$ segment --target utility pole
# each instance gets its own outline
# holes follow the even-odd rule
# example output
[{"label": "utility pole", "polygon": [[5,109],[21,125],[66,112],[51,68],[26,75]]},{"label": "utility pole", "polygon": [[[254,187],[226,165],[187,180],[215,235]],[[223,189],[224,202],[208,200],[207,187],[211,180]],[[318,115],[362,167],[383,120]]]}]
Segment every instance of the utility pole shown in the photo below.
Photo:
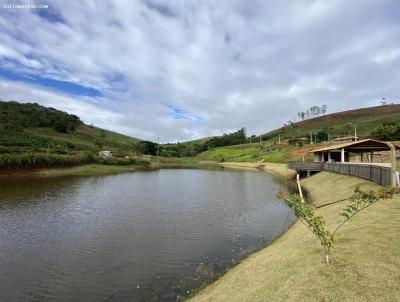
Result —
[{"label": "utility pole", "polygon": [[157,149],[156,162],[157,170],[159,167],[159,136],[157,139]]},{"label": "utility pole", "polygon": [[354,140],[357,141],[357,129],[355,124],[354,129]]},{"label": "utility pole", "polygon": [[262,141],[261,136],[260,134],[259,143],[261,146],[261,139]]},{"label": "utility pole", "polygon": [[347,123],[346,125],[350,126],[349,127],[349,131],[348,135],[350,138],[351,134],[351,126],[350,125],[354,124],[352,123]]},{"label": "utility pole", "polygon": [[280,145],[281,144],[280,133],[278,139],[278,144]]},{"label": "utility pole", "polygon": [[310,144],[313,144],[313,136],[311,132],[310,135]]}]

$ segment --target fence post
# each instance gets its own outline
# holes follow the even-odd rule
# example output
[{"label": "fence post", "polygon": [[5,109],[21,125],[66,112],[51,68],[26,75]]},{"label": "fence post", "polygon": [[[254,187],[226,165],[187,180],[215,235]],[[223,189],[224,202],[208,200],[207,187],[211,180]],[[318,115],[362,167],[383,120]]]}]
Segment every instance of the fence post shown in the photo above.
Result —
[{"label": "fence post", "polygon": [[302,191],[300,181],[300,177],[298,173],[297,175],[297,182],[300,198],[301,200],[304,204],[304,199]]},{"label": "fence post", "polygon": [[369,171],[369,178],[367,179],[372,180],[372,174],[373,176],[372,171],[372,166],[371,164]]}]

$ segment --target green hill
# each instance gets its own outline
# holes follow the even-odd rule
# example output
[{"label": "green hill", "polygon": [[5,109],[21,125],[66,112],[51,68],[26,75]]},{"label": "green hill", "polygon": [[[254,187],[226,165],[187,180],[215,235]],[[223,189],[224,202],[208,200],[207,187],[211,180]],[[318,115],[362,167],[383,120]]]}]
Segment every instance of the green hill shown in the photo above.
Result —
[{"label": "green hill", "polygon": [[282,139],[306,137],[309,137],[311,133],[317,132],[325,128],[331,138],[352,134],[354,134],[354,126],[357,126],[357,135],[366,138],[370,136],[372,129],[385,122],[388,123],[392,122],[396,123],[400,123],[400,104],[395,104],[393,105],[387,105],[350,110],[321,116],[291,124],[266,133],[261,136],[265,140],[278,140],[279,133]]},{"label": "green hill", "polygon": [[[311,133],[316,133],[322,130],[327,132],[330,140],[336,137],[347,135],[354,135],[354,126],[357,126],[357,135],[363,138],[370,138],[372,132],[375,128],[384,124],[389,124],[400,125],[400,105],[384,105],[335,113],[306,120],[288,125],[261,135],[262,139],[262,143],[247,144],[215,148],[209,150],[201,153],[197,156],[199,160],[229,161],[242,162],[257,162],[261,161],[277,163],[282,163],[300,160],[304,157],[307,159],[309,155],[308,151],[319,146],[326,146],[327,142],[315,144],[309,144],[308,139]],[[288,140],[293,139],[295,140],[305,138],[300,144],[294,145],[289,145]],[[280,136],[281,144],[277,144]],[[252,141],[258,141],[258,137]]]},{"label": "green hill", "polygon": [[[299,160],[308,156],[308,151],[318,145],[307,143],[311,133],[316,133],[322,130],[329,135],[330,139],[340,136],[354,134],[354,126],[357,126],[357,134],[363,138],[371,137],[372,130],[383,124],[392,125],[400,125],[400,105],[384,105],[341,112],[326,115],[290,124],[280,128],[261,135],[262,143],[245,144],[225,147],[215,147],[214,140],[230,138],[234,133],[218,137],[207,137],[192,141],[175,144],[164,144],[160,146],[159,155],[166,157],[191,157],[195,156],[194,160],[201,160],[249,162],[256,162],[260,161],[281,163]],[[33,154],[70,155],[95,154],[100,150],[111,150],[122,157],[134,150],[140,153],[149,154],[155,154],[156,144],[148,142],[85,124],[76,116],[52,108],[48,108],[35,104],[25,104],[14,102],[0,102],[0,154]],[[149,153],[145,146],[151,145],[153,151]],[[253,142],[259,142],[259,136],[251,138]],[[291,140],[295,140],[297,145],[287,143]],[[250,138],[243,137],[242,141],[246,142]],[[281,144],[277,144],[280,136]]]},{"label": "green hill", "polygon": [[42,152],[56,154],[72,154],[84,151],[94,152],[101,149],[105,150],[122,151],[131,151],[134,144],[141,140],[92,126],[86,125],[76,116],[51,108],[44,107],[37,104],[0,101],[0,154],[11,153]]}]

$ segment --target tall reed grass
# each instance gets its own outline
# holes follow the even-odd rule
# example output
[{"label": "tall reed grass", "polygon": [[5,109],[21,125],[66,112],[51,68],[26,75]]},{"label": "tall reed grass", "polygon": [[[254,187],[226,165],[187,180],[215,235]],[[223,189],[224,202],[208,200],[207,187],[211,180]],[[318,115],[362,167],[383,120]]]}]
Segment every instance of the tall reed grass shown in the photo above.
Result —
[{"label": "tall reed grass", "polygon": [[95,162],[95,157],[91,154],[69,155],[65,155],[38,153],[27,153],[23,154],[0,154],[0,168],[5,168],[9,169],[18,168],[36,168],[59,167],[64,167],[73,166],[91,163]]},{"label": "tall reed grass", "polygon": [[149,166],[151,163],[145,160],[130,158],[107,158],[97,157],[90,153],[86,153],[71,155],[56,154],[36,153],[25,153],[21,154],[15,153],[10,153],[8,154],[0,154],[0,168],[7,169],[30,168],[66,167],[94,163],[108,165],[132,165]]}]

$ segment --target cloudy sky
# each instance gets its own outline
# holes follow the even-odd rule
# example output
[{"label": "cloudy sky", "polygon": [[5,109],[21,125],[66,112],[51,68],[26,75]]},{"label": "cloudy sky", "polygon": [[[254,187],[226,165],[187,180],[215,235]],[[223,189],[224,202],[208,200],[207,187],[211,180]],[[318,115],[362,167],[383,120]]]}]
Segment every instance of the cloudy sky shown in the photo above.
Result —
[{"label": "cloudy sky", "polygon": [[[232,131],[245,125],[250,135],[263,133],[296,118],[297,113],[312,105],[326,104],[329,112],[352,108],[378,105],[382,97],[395,102],[400,101],[400,4],[398,0],[320,0],[277,1],[255,0],[230,1],[198,0],[77,1],[5,2],[0,2],[0,99],[39,103],[79,115],[84,122],[137,137],[154,140],[159,136],[162,141],[180,141]],[[11,8],[12,3],[46,4],[49,8]]]}]

